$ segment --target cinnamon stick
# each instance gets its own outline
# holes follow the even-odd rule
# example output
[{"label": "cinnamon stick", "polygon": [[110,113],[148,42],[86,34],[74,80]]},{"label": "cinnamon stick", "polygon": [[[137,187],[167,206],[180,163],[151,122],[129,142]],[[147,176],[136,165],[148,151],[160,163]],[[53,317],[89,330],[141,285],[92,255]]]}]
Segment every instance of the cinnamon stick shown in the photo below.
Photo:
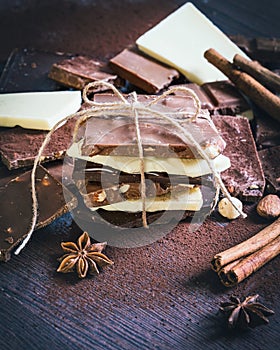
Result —
[{"label": "cinnamon stick", "polygon": [[255,235],[249,239],[235,246],[215,255],[211,263],[214,271],[218,271],[224,266],[230,263],[239,259],[247,256],[257,251],[265,246],[271,242],[279,236],[280,236],[280,216],[278,219]]},{"label": "cinnamon stick", "polygon": [[268,69],[262,66],[259,62],[255,61],[251,61],[244,57],[238,54],[236,54],[233,59],[233,63],[237,66],[243,71],[247,73],[253,77],[268,88],[274,91],[275,92],[280,92],[280,76],[274,73]]},{"label": "cinnamon stick", "polygon": [[248,74],[240,71],[234,67],[234,65],[221,55],[217,51],[213,49],[209,49],[204,53],[204,57],[212,64],[226,75],[236,86],[239,89],[261,108],[264,110],[274,118],[280,121],[280,98],[275,95],[267,89],[261,84],[256,80]]},{"label": "cinnamon stick", "polygon": [[279,236],[262,248],[250,255],[245,258],[240,260],[236,263],[231,263],[229,267],[225,267],[219,275],[222,282],[225,286],[230,287],[239,283],[256,271],[279,254],[280,254],[280,234]]}]

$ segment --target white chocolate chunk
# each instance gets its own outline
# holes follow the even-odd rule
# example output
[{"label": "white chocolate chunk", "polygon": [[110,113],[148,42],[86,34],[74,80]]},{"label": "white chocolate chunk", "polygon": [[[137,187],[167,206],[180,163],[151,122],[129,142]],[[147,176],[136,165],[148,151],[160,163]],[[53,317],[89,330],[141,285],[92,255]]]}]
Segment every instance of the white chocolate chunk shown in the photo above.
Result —
[{"label": "white chocolate chunk", "polygon": [[[203,203],[202,195],[198,186],[193,188],[188,188],[183,192],[178,193],[171,195],[173,196],[167,195],[158,196],[154,198],[146,198],[145,205],[146,203],[146,211],[150,212],[171,210],[196,211],[200,210]],[[89,208],[93,211],[100,209],[104,209],[110,211],[140,212],[142,211],[142,199],[138,199],[136,200],[128,200],[104,206]]]},{"label": "white chocolate chunk", "polygon": [[[144,168],[145,172],[165,172],[169,174],[185,175],[191,177],[197,177],[212,173],[205,159],[192,159],[170,158],[148,157],[144,157]],[[71,157],[86,160],[86,161],[93,162],[111,167],[118,170],[132,174],[140,173],[140,163],[138,157],[118,156],[107,156],[97,155],[92,157],[82,156],[80,154],[79,144],[75,143],[68,149],[67,154]],[[230,167],[230,159],[224,155],[220,155],[211,161],[216,171],[220,172],[224,171]]]},{"label": "white chocolate chunk", "polygon": [[11,127],[18,125],[24,128],[32,129],[49,130],[57,123],[65,117],[78,111],[81,105],[81,91],[53,91],[51,92],[32,92],[22,93],[0,94],[0,126]]},{"label": "white chocolate chunk", "polygon": [[227,79],[219,70],[209,63],[204,57],[204,52],[212,47],[231,62],[235,54],[240,54],[248,58],[228,37],[191,3],[187,3],[171,14],[154,27],[142,35],[136,42],[140,50],[160,61],[165,63],[177,69],[191,81],[200,84]]}]

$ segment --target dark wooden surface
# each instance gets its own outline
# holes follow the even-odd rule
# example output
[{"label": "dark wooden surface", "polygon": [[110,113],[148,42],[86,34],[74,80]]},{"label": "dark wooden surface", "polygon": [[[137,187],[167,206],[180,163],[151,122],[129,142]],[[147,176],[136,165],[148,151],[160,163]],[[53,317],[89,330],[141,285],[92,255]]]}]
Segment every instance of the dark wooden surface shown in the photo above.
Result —
[{"label": "dark wooden surface", "polygon": [[[108,247],[106,253],[116,263],[96,277],[79,280],[73,275],[56,274],[57,259],[62,253],[60,246],[61,241],[75,240],[81,232],[68,214],[44,229],[37,231],[28,245],[19,256],[13,256],[9,262],[0,264],[0,349],[148,349],[279,349],[280,340],[279,257],[274,260],[236,288],[226,289],[220,285],[216,275],[210,270],[209,262],[214,254],[252,235],[266,224],[254,216],[254,206],[245,208],[249,213],[247,220],[239,219],[231,223],[221,222],[214,218],[208,220],[198,232],[186,234],[188,225],[183,223],[159,241],[145,247],[130,249]],[[11,50],[16,47],[91,54],[97,57],[110,57],[131,43],[141,34],[180,5],[183,1],[133,0],[117,1],[27,1],[1,0],[0,5],[0,62],[3,66]],[[242,34],[252,37],[259,36],[280,37],[280,1],[229,0],[225,1],[209,0],[193,2],[227,34]],[[260,300],[277,313],[270,319],[270,324],[252,331],[240,332],[228,332],[224,319],[218,310],[218,305],[232,294],[243,296],[257,293],[261,295]]]}]

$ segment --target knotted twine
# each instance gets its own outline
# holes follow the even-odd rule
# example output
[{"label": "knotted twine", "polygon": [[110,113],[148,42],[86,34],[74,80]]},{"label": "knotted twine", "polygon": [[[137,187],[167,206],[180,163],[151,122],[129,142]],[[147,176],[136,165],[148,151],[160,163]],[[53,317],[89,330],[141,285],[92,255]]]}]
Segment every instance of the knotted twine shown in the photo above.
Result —
[{"label": "knotted twine", "polygon": [[[54,132],[66,122],[74,118],[78,118],[73,133],[73,143],[77,141],[78,130],[82,124],[92,117],[98,117],[106,115],[116,116],[119,111],[121,115],[133,118],[135,126],[140,169],[142,210],[142,218],[143,226],[148,228],[146,213],[146,198],[145,169],[143,149],[139,121],[139,115],[153,117],[167,121],[180,131],[180,138],[187,144],[192,144],[200,155],[207,163],[214,177],[216,192],[214,208],[217,202],[220,189],[226,198],[227,197],[233,206],[244,219],[247,215],[242,210],[236,207],[219,174],[216,170],[211,159],[201,146],[195,139],[190,131],[186,130],[180,122],[178,122],[176,117],[181,114],[185,117],[181,120],[185,123],[186,117],[190,119],[190,122],[195,122],[201,111],[201,103],[194,91],[186,87],[180,86],[171,88],[147,104],[144,105],[138,102],[136,93],[132,93],[133,100],[129,101],[111,84],[104,81],[96,81],[87,85],[83,91],[83,100],[92,107],[75,113],[68,116],[56,123],[46,136],[35,158],[31,174],[32,219],[31,220],[30,228],[20,246],[16,249],[15,254],[19,254],[29,241],[35,229],[38,216],[38,202],[36,192],[36,170],[41,161],[44,150],[51,138]],[[181,91],[192,98],[196,106],[196,110],[194,114],[189,117],[185,111],[181,112],[176,111],[175,118],[162,112],[151,108],[154,105],[167,96],[179,91]],[[88,95],[89,89],[101,87],[107,86],[119,98],[119,102],[110,102],[100,103],[89,100]],[[208,121],[214,125],[209,116]]]}]

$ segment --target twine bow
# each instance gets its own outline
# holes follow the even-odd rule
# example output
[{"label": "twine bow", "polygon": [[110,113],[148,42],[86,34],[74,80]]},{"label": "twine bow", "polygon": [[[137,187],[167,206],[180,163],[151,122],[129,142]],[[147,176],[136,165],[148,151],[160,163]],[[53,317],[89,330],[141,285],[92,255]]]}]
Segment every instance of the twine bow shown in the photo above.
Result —
[{"label": "twine bow", "polygon": [[[68,120],[78,117],[74,130],[73,137],[73,142],[77,142],[77,136],[79,128],[85,121],[93,117],[108,115],[116,116],[116,112],[120,112],[124,116],[133,117],[135,126],[140,168],[142,209],[142,216],[143,226],[147,228],[148,226],[146,214],[146,196],[145,173],[145,167],[142,142],[139,123],[139,116],[145,116],[153,117],[167,121],[179,131],[181,140],[188,144],[192,144],[200,155],[207,163],[214,177],[216,188],[215,205],[217,201],[219,190],[225,195],[244,219],[247,215],[232,202],[231,197],[222,180],[219,173],[215,169],[212,161],[204,150],[189,131],[184,128],[181,122],[185,122],[187,116],[192,123],[197,119],[201,111],[201,104],[199,99],[192,89],[181,86],[171,88],[150,102],[145,106],[137,101],[137,97],[136,93],[132,93],[132,100],[128,101],[112,84],[102,81],[96,81],[87,85],[83,91],[83,99],[91,108],[78,112],[64,118],[59,122],[50,130],[42,144],[35,159],[31,174],[32,218],[30,228],[25,238],[15,252],[18,255],[30,239],[35,229],[38,215],[38,205],[35,182],[36,168],[40,163],[45,147],[49,142],[54,132]],[[151,108],[156,104],[167,96],[179,91],[182,92],[193,99],[196,109],[194,114],[188,116],[186,112],[176,111],[175,115],[171,116]],[[120,100],[116,102],[110,102],[100,103],[89,100],[88,93],[91,88],[96,88],[101,86],[107,86]],[[181,114],[183,119],[178,118]],[[212,123],[210,117],[208,122]]]}]

